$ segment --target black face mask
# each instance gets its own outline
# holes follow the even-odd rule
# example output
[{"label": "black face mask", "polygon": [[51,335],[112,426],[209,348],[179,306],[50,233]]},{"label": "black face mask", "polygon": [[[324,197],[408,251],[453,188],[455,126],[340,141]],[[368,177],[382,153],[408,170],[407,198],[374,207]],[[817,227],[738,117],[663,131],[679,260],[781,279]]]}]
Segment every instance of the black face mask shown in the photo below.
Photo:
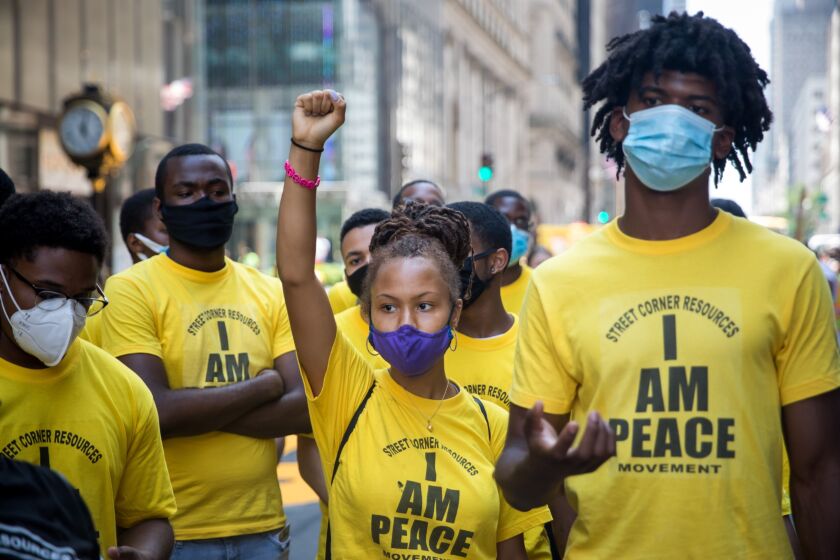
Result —
[{"label": "black face mask", "polygon": [[184,244],[203,249],[214,249],[222,246],[231,238],[235,213],[239,211],[235,200],[220,203],[214,202],[206,196],[191,204],[180,206],[162,205],[161,210],[163,221],[171,237]]},{"label": "black face mask", "polygon": [[356,269],[351,275],[345,275],[347,284],[350,290],[357,298],[361,299],[362,288],[369,268],[368,263]]},{"label": "black face mask", "polygon": [[475,273],[474,266],[475,261],[483,259],[494,253],[497,249],[490,249],[481,253],[469,257],[464,261],[464,265],[460,271],[461,285],[461,298],[465,309],[467,308],[479,298],[486,289],[491,279],[483,280]]}]

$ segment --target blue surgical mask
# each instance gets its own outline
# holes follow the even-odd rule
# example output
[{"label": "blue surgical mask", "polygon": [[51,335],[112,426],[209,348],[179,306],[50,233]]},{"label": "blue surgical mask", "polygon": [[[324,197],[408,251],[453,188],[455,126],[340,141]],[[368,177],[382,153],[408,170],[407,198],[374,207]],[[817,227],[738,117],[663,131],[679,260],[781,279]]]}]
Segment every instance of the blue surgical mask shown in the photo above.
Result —
[{"label": "blue surgical mask", "polygon": [[515,266],[520,263],[519,262],[527,253],[530,240],[530,236],[529,232],[520,229],[513,225],[511,225],[512,243],[512,248],[510,258],[508,264],[508,268]]},{"label": "blue surgical mask", "polygon": [[631,116],[624,112],[625,118],[630,121],[629,133],[622,143],[623,152],[630,167],[642,183],[650,189],[661,192],[671,192],[680,189],[702,174],[709,166],[712,160],[712,139],[715,132],[723,130],[710,121],[681,106],[672,104],[659,106],[635,112]]}]

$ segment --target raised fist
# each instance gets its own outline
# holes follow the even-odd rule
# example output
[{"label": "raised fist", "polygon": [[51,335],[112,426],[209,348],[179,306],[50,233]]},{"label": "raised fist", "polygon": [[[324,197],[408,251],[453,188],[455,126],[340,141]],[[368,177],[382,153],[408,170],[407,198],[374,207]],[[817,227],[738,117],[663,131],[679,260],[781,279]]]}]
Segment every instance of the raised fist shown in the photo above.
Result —
[{"label": "raised fist", "polygon": [[322,148],[328,138],[343,124],[345,119],[346,103],[342,95],[332,90],[316,90],[299,96],[296,100],[292,118],[292,136],[295,141],[309,148],[318,149]]}]

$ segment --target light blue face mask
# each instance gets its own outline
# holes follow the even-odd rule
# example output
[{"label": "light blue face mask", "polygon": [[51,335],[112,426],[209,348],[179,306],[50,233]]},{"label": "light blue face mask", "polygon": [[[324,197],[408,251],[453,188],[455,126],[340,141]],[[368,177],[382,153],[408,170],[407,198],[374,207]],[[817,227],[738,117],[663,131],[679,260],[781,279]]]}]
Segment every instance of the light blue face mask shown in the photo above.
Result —
[{"label": "light blue face mask", "polygon": [[512,248],[510,258],[508,264],[508,268],[512,267],[517,265],[522,257],[527,253],[530,240],[530,236],[529,232],[520,229],[513,225],[511,225],[512,241]]},{"label": "light blue face mask", "polygon": [[640,181],[650,189],[661,192],[675,191],[685,186],[704,172],[712,162],[712,140],[714,133],[724,129],[715,127],[714,123],[678,105],[663,105],[635,112],[630,117],[625,110],[624,116],[630,123],[629,132],[621,145],[628,164]]}]

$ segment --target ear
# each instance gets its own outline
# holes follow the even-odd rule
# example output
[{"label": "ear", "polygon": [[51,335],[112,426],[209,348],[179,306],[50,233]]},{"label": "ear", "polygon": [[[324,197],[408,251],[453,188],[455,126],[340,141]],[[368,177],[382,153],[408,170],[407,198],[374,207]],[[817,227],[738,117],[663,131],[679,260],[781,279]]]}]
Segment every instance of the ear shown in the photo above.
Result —
[{"label": "ear", "polygon": [[715,160],[725,159],[731,151],[734,142],[735,132],[733,128],[726,125],[721,131],[716,132],[713,138],[712,145],[713,154]]},{"label": "ear", "polygon": [[459,323],[461,314],[463,307],[463,301],[459,298],[455,303],[454,307],[450,321],[450,325],[453,330],[456,330]]},{"label": "ear", "polygon": [[491,274],[496,275],[505,270],[509,261],[509,252],[505,249],[501,248],[496,250],[493,254],[488,257],[488,264]]},{"label": "ear", "polygon": [[623,142],[627,135],[629,130],[630,123],[624,116],[624,107],[615,107],[612,111],[609,117],[609,131],[612,138],[615,142]]},{"label": "ear", "polygon": [[125,240],[125,243],[130,253],[132,253],[132,256],[140,254],[145,252],[146,246],[136,237],[134,233],[130,233]]},{"label": "ear", "polygon": [[163,219],[161,209],[162,202],[156,195],[152,201],[154,215],[163,223]]}]

